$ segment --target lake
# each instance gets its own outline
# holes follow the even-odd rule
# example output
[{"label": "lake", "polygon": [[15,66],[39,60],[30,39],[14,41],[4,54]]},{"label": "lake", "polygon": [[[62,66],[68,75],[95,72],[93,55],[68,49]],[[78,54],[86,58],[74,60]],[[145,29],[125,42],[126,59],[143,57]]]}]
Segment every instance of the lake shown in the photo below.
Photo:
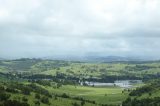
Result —
[{"label": "lake", "polygon": [[130,88],[135,84],[139,84],[143,83],[142,80],[118,80],[114,81],[114,83],[107,83],[95,82],[91,82],[85,81],[86,84],[90,86],[118,86],[124,88]]}]

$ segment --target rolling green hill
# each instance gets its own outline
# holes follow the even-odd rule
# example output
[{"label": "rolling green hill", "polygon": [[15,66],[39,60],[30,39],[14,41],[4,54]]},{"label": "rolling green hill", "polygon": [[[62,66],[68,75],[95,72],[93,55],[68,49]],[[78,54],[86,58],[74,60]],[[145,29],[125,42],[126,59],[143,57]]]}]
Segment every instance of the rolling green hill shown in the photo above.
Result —
[{"label": "rolling green hill", "polygon": [[141,87],[134,90],[129,93],[129,97],[123,102],[123,106],[136,106],[134,105],[139,106],[160,106],[160,80],[154,80],[150,82],[149,82],[144,86]]},{"label": "rolling green hill", "polygon": [[[127,106],[134,106],[134,102],[138,106],[145,106],[141,104],[146,101],[151,101],[145,103],[151,104],[148,106],[159,106],[158,102],[160,95],[160,91],[159,80],[153,80],[160,77],[160,61],[136,62],[123,62],[101,63],[78,62],[72,61],[49,60],[33,59],[19,59],[17,60],[0,60],[0,106],[47,106],[109,106],[118,106],[122,105]],[[108,86],[101,86],[89,85],[85,82],[113,83],[113,82],[118,80],[141,80],[146,84],[134,84],[130,87],[120,87],[116,85]]]}]

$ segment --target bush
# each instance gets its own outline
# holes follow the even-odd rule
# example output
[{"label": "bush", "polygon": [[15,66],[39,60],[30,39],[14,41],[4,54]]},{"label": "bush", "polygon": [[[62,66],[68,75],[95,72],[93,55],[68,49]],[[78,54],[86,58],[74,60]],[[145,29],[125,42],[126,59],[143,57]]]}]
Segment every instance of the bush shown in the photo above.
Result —
[{"label": "bush", "polygon": [[3,105],[4,106],[29,106],[29,104],[27,103],[22,103],[18,101],[14,100],[8,100],[4,102]]},{"label": "bush", "polygon": [[65,93],[63,93],[61,97],[65,98],[69,98],[69,96]]},{"label": "bush", "polygon": [[35,105],[38,106],[40,106],[40,101],[35,101]]},{"label": "bush", "polygon": [[35,94],[35,98],[38,99],[40,99],[40,94]]},{"label": "bush", "polygon": [[41,102],[45,104],[49,104],[49,100],[48,97],[44,96],[41,98]]},{"label": "bush", "polygon": [[24,98],[23,96],[22,101],[27,102],[28,100],[25,96]]},{"label": "bush", "polygon": [[84,106],[85,105],[85,101],[83,99],[81,102],[81,106]]},{"label": "bush", "polygon": [[9,92],[14,93],[18,93],[18,91],[12,88],[6,88],[6,91]]},{"label": "bush", "polygon": [[72,106],[81,106],[79,104],[75,102],[76,103],[72,103]]},{"label": "bush", "polygon": [[5,101],[9,99],[11,95],[9,94],[4,93],[0,93],[0,101]]},{"label": "bush", "polygon": [[22,90],[22,93],[26,95],[30,95],[30,90],[28,89],[24,89],[26,90]]}]

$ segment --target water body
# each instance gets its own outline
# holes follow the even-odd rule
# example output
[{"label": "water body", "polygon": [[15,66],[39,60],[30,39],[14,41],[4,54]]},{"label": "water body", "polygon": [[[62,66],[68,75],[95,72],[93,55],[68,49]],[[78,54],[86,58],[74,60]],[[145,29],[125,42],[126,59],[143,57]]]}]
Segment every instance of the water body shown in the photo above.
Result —
[{"label": "water body", "polygon": [[139,84],[143,83],[142,80],[117,80],[115,81],[113,82],[115,83],[108,83],[94,82],[90,82],[86,81],[85,83],[90,86],[118,86],[124,88],[129,88],[133,87],[134,84]]}]

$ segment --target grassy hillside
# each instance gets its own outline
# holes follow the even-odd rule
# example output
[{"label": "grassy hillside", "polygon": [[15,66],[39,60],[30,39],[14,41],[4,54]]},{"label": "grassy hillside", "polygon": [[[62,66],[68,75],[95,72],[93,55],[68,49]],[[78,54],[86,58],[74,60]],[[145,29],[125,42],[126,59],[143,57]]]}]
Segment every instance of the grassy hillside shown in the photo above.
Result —
[{"label": "grassy hillside", "polygon": [[143,84],[134,85],[128,88],[119,87],[114,85],[110,86],[89,86],[86,82],[112,83],[117,80],[140,80],[147,81],[155,79],[160,77],[160,61],[146,62],[126,62],[104,63],[90,63],[80,62],[66,61],[52,60],[30,59],[19,59],[17,60],[0,60],[0,106],[33,106],[95,106],[119,106],[123,104],[125,106],[135,106],[132,104],[139,102],[139,106],[145,106],[140,103],[147,100],[155,104],[154,100],[157,102],[160,96],[160,87],[157,81],[153,81]]},{"label": "grassy hillside", "polygon": [[45,89],[44,85],[43,87],[35,83],[28,83],[30,82],[24,83],[26,82],[21,83],[15,82],[1,81],[0,84],[0,105],[5,106],[11,106],[13,103],[13,106],[48,106],[48,105],[55,106],[81,106],[81,103],[84,102],[83,105],[84,106],[96,106],[96,104],[91,101],[82,100],[80,99],[72,98],[67,95],[66,97],[64,94],[65,93],[60,94],[54,91],[51,91],[47,89],[49,88]]},{"label": "grassy hillside", "polygon": [[30,59],[19,59],[17,60],[0,60],[0,72],[6,73],[10,72],[15,73],[22,73],[27,75],[39,74],[56,76],[58,72],[58,74],[62,74],[65,76],[75,77],[81,79],[85,78],[86,79],[92,78],[93,79],[101,79],[100,81],[104,80],[105,82],[109,79],[106,78],[112,76],[111,80],[113,77],[113,80],[118,79],[151,79],[157,77],[157,79],[160,75],[160,63],[159,61],[151,62],[140,62],[142,63],[134,62],[126,62],[106,63],[86,63],[67,61],[50,60]]},{"label": "grassy hillside", "polygon": [[91,87],[77,86],[66,85],[62,86],[62,87],[58,89],[54,89],[51,87],[47,87],[47,89],[51,92],[55,92],[59,94],[65,93],[73,97],[77,97],[75,96],[81,97],[88,100],[96,101],[96,103],[101,104],[101,103],[104,104],[121,104],[122,101],[125,100],[125,99],[128,94],[128,92],[122,93],[123,89],[116,87],[107,87],[103,88],[99,87]]},{"label": "grassy hillside", "polygon": [[134,105],[139,106],[160,106],[160,80],[158,79],[159,80],[154,80],[150,82],[149,82],[144,86],[141,87],[134,90],[129,93],[129,97],[123,102],[123,106],[136,106]]}]

